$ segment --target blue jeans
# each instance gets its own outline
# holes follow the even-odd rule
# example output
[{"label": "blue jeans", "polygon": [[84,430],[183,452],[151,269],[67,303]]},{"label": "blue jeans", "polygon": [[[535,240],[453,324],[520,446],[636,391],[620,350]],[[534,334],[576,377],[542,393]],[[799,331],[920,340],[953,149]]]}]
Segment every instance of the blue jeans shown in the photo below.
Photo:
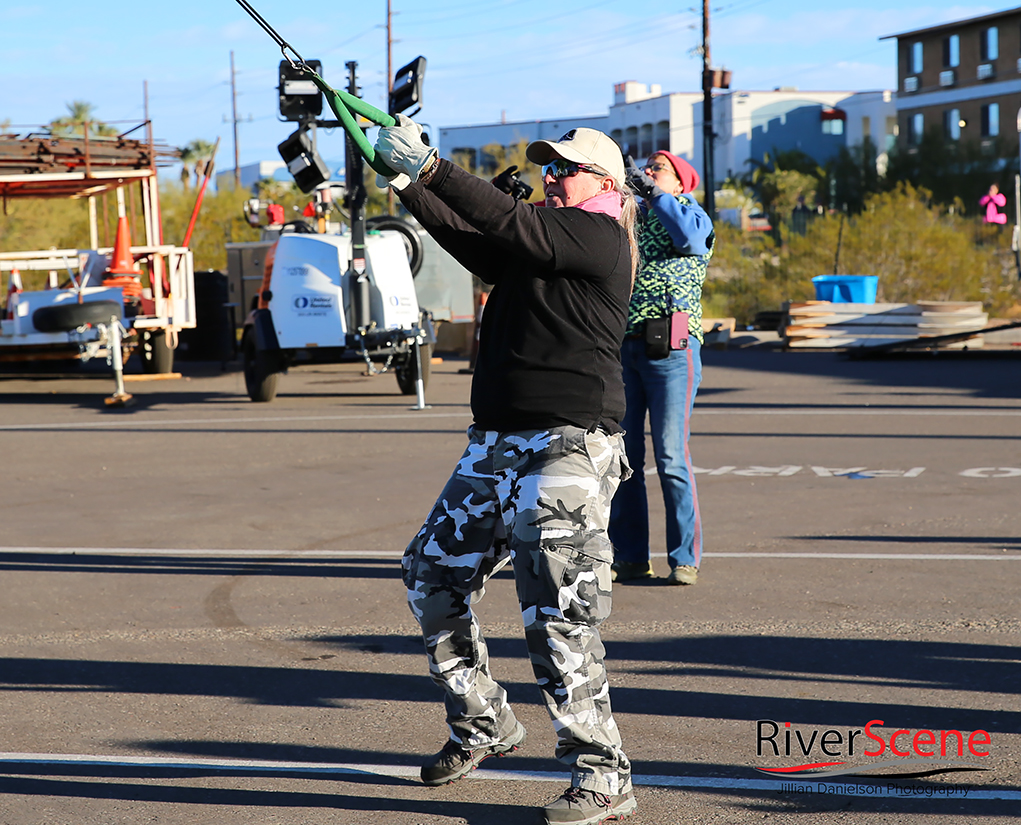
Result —
[{"label": "blue jeans", "polygon": [[701,380],[700,343],[692,336],[688,349],[673,351],[666,359],[652,360],[646,357],[644,340],[625,338],[621,352],[627,410],[622,422],[626,454],[634,474],[621,485],[612,501],[609,530],[617,562],[645,563],[650,559],[648,502],[644,469],[646,448],[645,429],[646,413],[650,422],[656,469],[659,475],[666,512],[666,535],[668,559],[671,568],[684,565],[700,567],[702,533],[694,474],[689,449],[690,418],[696,392]]}]

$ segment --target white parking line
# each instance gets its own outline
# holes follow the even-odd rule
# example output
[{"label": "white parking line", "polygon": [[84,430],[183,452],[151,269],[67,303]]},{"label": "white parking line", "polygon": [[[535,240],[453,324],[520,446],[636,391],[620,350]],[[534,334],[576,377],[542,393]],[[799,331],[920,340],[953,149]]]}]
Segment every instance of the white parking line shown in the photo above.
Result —
[{"label": "white parking line", "polygon": [[930,409],[897,408],[891,409],[864,407],[830,408],[754,408],[730,409],[700,408],[696,405],[693,412],[702,415],[779,415],[783,416],[798,415],[850,415],[873,416],[908,416],[931,417],[961,416],[996,417],[1002,416],[1013,417],[1021,416],[1021,410],[992,408],[980,409],[959,409],[945,408],[936,410]]},{"label": "white parking line", "polygon": [[[0,547],[0,554],[29,555],[135,556],[149,558],[171,557],[220,558],[232,559],[261,558],[284,561],[305,558],[343,559],[372,558],[402,558],[404,550],[337,550],[197,549],[71,547]],[[704,552],[702,556],[717,559],[730,558],[801,559],[933,560],[956,561],[1021,561],[1021,553],[1013,554],[1005,552],[1001,554],[902,553],[749,551],[745,552]],[[667,553],[652,553],[652,558],[666,558]],[[877,537],[876,541],[881,542],[883,538]]]},{"label": "white parking line", "polygon": [[[466,406],[459,412],[434,412],[374,413],[334,415],[252,416],[219,418],[215,417],[175,419],[149,418],[142,414],[121,414],[101,420],[13,424],[0,425],[0,431],[59,430],[101,429],[106,428],[197,426],[217,426],[225,424],[252,425],[289,422],[369,421],[388,419],[458,418],[471,419],[470,410]],[[694,412],[701,416],[822,416],[845,415],[859,416],[966,417],[1021,417],[1021,410],[1011,409],[913,409],[909,408],[881,409],[862,407],[806,409],[770,408],[717,409],[699,408],[696,404]]]},{"label": "white parking line", "polygon": [[[81,754],[0,753],[0,770],[5,765],[14,766],[124,768],[162,768],[166,770],[182,770],[239,773],[280,773],[314,775],[370,775],[409,778],[418,777],[418,767],[345,763],[316,763],[242,759],[236,760],[208,758],[183,759],[170,757],[127,757]],[[718,777],[647,775],[635,774],[632,778],[633,784],[641,786],[770,792],[782,792],[790,783],[785,781]],[[906,798],[903,782],[897,789],[878,775],[873,779],[858,777],[854,783],[845,784],[831,781],[825,784],[833,795],[840,795],[843,788],[870,788],[868,792],[859,791],[850,795],[876,797]],[[472,780],[563,782],[568,780],[567,774],[560,772],[516,771],[479,769],[468,776]],[[956,793],[955,799],[1021,800],[1021,791],[993,788],[982,790],[967,785],[967,795]],[[798,784],[806,784],[809,780],[804,778]]]},{"label": "white parking line", "polygon": [[290,422],[349,421],[437,418],[455,418],[470,419],[472,413],[466,408],[459,412],[439,413],[412,412],[404,413],[372,413],[352,415],[287,416],[169,419],[151,419],[143,416],[126,418],[112,418],[94,421],[87,421],[0,425],[0,431],[25,430],[40,430],[59,429],[71,432],[82,428],[163,427],[202,425],[217,426],[225,424],[256,424]]}]

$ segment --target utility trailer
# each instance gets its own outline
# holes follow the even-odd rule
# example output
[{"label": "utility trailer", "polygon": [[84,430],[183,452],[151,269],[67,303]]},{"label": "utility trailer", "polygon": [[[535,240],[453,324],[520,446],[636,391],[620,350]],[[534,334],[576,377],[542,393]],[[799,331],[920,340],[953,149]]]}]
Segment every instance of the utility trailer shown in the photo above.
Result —
[{"label": "utility trailer", "polygon": [[[154,143],[148,121],[135,128],[145,128],[147,139],[90,136],[87,123],[82,137],[60,137],[45,132],[0,136],[0,201],[39,198],[85,199],[89,210],[89,249],[0,250],[0,273],[7,298],[0,327],[0,364],[85,360],[105,356],[116,374],[117,388],[109,403],[119,403],[131,398],[123,391],[122,360],[138,350],[145,373],[171,374],[176,332],[196,326],[193,259],[189,249],[163,242],[156,168],[176,161],[177,151]],[[113,193],[117,203],[116,244],[100,247],[97,199]],[[125,204],[125,190],[137,186],[141,205],[141,231],[146,243],[136,246],[130,245],[130,221]],[[38,282],[38,289],[23,289],[24,280]]]}]

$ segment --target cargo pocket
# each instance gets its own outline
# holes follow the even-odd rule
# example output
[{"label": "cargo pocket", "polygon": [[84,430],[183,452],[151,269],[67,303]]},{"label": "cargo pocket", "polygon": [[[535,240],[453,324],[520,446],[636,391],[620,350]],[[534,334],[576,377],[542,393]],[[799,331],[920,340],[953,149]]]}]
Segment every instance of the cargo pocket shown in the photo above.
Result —
[{"label": "cargo pocket", "polygon": [[521,593],[536,609],[535,620],[552,620],[592,626],[599,624],[609,613],[611,589],[610,568],[613,553],[612,547],[604,534],[579,531],[566,535],[567,530],[553,528],[543,531],[533,568],[534,580],[523,584],[531,593]]}]

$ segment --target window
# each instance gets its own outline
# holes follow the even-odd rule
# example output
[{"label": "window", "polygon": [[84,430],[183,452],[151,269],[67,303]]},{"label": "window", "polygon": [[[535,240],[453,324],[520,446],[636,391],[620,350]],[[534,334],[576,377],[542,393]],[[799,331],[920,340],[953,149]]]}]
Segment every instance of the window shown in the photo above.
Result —
[{"label": "window", "polygon": [[669,121],[661,121],[656,124],[655,150],[659,150],[670,151],[670,125]]},{"label": "window", "polygon": [[945,137],[950,140],[956,141],[960,139],[961,135],[961,119],[959,109],[955,109],[944,110],[943,115]]},{"label": "window", "polygon": [[981,131],[982,137],[994,137],[999,135],[1000,116],[998,103],[991,103],[981,107]]},{"label": "window", "polygon": [[998,55],[998,27],[990,27],[982,31],[981,35],[980,52],[981,60],[986,61],[992,61],[997,59]]},{"label": "window", "polygon": [[884,151],[888,152],[893,151],[896,145],[896,139],[899,133],[899,128],[896,116],[887,116],[885,125],[884,144]]},{"label": "window", "polygon": [[960,62],[959,35],[954,34],[948,37],[943,40],[943,66],[946,68],[954,68],[959,66]]},{"label": "window", "polygon": [[871,118],[868,116],[862,116],[861,121],[862,140],[864,141],[867,138],[872,139],[871,130]]},{"label": "window", "polygon": [[842,135],[844,132],[844,121],[836,118],[831,120],[822,120],[822,133],[830,135]]},{"label": "window", "polygon": [[653,125],[650,123],[641,125],[640,130],[639,146],[638,155],[641,157],[647,157],[652,154],[654,150],[653,133]]},{"label": "window", "polygon": [[912,145],[917,145],[921,143],[924,127],[924,118],[922,113],[917,113],[908,117],[908,143]]},{"label": "window", "polygon": [[623,149],[626,153],[637,157],[639,156],[638,133],[638,128],[634,126],[630,126],[625,129]]},{"label": "window", "polygon": [[916,42],[911,45],[909,60],[909,74],[920,74],[923,69],[923,44],[920,42]]}]

